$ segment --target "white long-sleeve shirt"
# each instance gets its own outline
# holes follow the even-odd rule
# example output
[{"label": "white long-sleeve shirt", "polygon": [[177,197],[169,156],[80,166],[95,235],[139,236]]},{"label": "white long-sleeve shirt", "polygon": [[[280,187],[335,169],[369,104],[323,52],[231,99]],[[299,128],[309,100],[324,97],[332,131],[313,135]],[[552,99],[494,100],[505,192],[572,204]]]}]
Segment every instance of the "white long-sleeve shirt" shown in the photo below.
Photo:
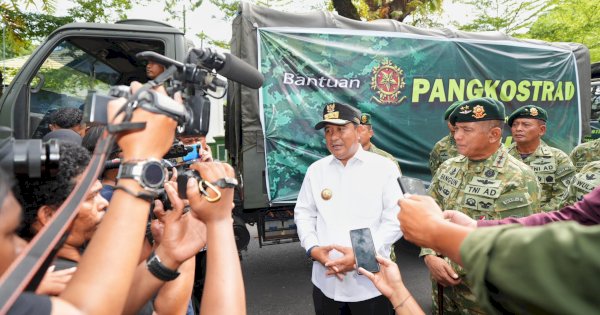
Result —
[{"label": "white long-sleeve shirt", "polygon": [[[377,253],[389,259],[391,245],[402,236],[397,218],[399,209],[397,202],[403,196],[396,179],[400,176],[398,169],[390,160],[359,148],[353,157],[344,165],[332,155],[328,156],[317,161],[308,168],[296,204],[294,216],[301,245],[307,250],[316,245],[322,246],[334,244],[350,247],[351,243],[349,233],[351,229],[370,228]],[[318,262],[313,262],[312,281],[327,297],[337,301],[348,302],[363,301],[381,295],[369,279],[354,271],[346,273],[344,280],[339,280],[336,276],[326,276],[326,268]],[[329,201],[323,198],[321,192],[327,188],[333,193]],[[330,259],[342,257],[341,253],[334,250],[330,252]]]}]

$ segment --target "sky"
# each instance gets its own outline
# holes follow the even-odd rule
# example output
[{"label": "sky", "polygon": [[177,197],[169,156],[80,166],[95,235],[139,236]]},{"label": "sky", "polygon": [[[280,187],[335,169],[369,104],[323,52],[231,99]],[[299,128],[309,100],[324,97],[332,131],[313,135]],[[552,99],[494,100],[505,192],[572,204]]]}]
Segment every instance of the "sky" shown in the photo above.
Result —
[{"label": "sky", "polygon": [[[231,22],[223,20],[224,14],[220,12],[218,8],[207,0],[204,0],[201,6],[193,12],[187,10],[186,19],[186,33],[188,38],[194,41],[197,46],[201,44],[200,39],[194,35],[204,32],[211,39],[229,42],[231,35]],[[163,1],[152,0],[150,4],[145,6],[135,5],[131,10],[127,12],[128,18],[135,19],[151,19],[164,22],[183,30],[183,24],[182,20],[170,19],[163,9]],[[284,11],[296,13],[302,13],[321,9],[325,9],[327,0],[290,0],[289,4],[276,9]],[[458,20],[463,20],[468,17],[469,13],[465,5],[457,4],[450,0],[444,0],[444,13],[442,17],[442,21]],[[62,0],[56,0],[56,15],[66,15],[67,9],[71,6],[70,2]],[[180,10],[183,11],[183,3],[188,1],[181,1]]]}]

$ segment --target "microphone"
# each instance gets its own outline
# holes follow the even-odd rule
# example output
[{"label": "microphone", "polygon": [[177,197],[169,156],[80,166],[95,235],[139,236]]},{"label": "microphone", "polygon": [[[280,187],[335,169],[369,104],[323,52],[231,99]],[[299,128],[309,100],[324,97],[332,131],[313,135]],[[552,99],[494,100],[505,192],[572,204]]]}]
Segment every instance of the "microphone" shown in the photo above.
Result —
[{"label": "microphone", "polygon": [[217,73],[231,80],[251,88],[256,89],[261,87],[265,77],[256,69],[247,63],[235,56],[228,53],[223,54],[218,52],[213,48],[204,48],[200,49],[191,49],[197,58],[190,58],[195,60],[189,60],[191,61],[208,68],[215,69]]},{"label": "microphone", "polygon": [[119,168],[121,163],[121,159],[117,158],[115,159],[106,161],[105,164],[104,168],[105,170],[112,169],[117,169]]}]

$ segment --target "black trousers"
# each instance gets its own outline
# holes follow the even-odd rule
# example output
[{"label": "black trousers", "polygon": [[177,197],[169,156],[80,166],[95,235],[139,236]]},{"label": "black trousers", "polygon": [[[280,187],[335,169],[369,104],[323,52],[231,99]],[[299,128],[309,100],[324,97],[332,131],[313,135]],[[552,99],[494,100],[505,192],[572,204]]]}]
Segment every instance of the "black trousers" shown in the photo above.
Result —
[{"label": "black trousers", "polygon": [[313,285],[313,301],[316,315],[386,315],[394,315],[393,307],[389,301],[385,296],[381,295],[377,297],[363,301],[357,302],[339,302],[325,296],[320,289]]}]

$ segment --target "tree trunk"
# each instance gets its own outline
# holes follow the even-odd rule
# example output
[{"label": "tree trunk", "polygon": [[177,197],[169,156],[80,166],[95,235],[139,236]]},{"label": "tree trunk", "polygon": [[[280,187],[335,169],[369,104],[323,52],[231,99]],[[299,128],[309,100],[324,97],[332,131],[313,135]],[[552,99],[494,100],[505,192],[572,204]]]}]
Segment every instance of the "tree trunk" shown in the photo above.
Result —
[{"label": "tree trunk", "polygon": [[337,11],[339,15],[352,19],[356,20],[360,20],[360,16],[356,7],[352,4],[351,0],[332,0],[333,8]]}]

